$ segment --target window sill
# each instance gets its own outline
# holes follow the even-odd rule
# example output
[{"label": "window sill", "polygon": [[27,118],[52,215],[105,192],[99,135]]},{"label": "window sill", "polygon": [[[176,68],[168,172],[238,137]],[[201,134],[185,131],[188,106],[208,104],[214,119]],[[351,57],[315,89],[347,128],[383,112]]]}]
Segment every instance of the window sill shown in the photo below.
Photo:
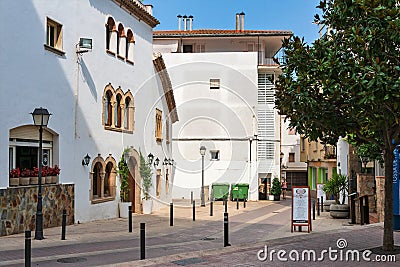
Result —
[{"label": "window sill", "polygon": [[159,137],[156,137],[156,142],[162,142],[163,139]]},{"label": "window sill", "polygon": [[120,132],[124,133],[133,134],[133,131],[131,130],[129,130],[118,128],[113,127],[109,126],[104,126],[104,129],[107,130],[111,131]]},{"label": "window sill", "polygon": [[120,59],[124,61],[125,59],[126,58],[118,54],[117,57]]},{"label": "window sill", "polygon": [[126,59],[126,63],[131,64],[129,65],[134,65],[134,62],[128,59]]},{"label": "window sill", "polygon": [[115,197],[113,196],[108,196],[110,197],[106,197],[100,198],[92,199],[91,204],[97,204],[111,201],[115,200]]},{"label": "window sill", "polygon": [[54,47],[50,46],[46,44],[44,44],[44,49],[48,51],[52,52],[60,56],[64,56],[66,52],[58,49]]},{"label": "window sill", "polygon": [[116,53],[110,50],[106,49],[106,52],[111,55],[115,56],[116,54]]}]

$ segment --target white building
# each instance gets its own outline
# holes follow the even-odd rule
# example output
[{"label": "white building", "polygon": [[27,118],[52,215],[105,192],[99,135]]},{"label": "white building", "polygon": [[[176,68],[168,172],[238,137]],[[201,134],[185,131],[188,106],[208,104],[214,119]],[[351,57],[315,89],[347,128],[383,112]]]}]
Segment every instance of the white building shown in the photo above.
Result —
[{"label": "white building", "polygon": [[[131,183],[131,197],[134,212],[141,212],[141,198],[139,166],[139,150],[146,157],[150,153],[161,161],[159,165],[153,164],[153,186],[151,190],[155,210],[171,200],[169,184],[173,182],[173,174],[171,138],[171,125],[178,120],[174,99],[168,76],[163,69],[162,57],[152,55],[153,28],[160,22],[152,16],[151,6],[146,6],[136,0],[129,1],[117,0],[21,1],[5,0],[0,2],[0,15],[3,19],[0,35],[4,37],[0,43],[1,114],[0,147],[0,187],[5,195],[10,185],[9,170],[16,168],[31,168],[38,165],[38,130],[33,124],[31,113],[36,107],[44,107],[52,114],[44,134],[44,150],[49,166],[60,165],[59,184],[74,184],[73,203],[75,222],[118,217],[119,180],[115,169],[125,148],[130,147],[129,165],[133,179]],[[82,160],[87,153],[91,158],[89,165],[83,167]],[[45,213],[48,204],[44,198]],[[92,39],[92,50],[89,44]]]},{"label": "white building", "polygon": [[192,190],[196,199],[200,198],[202,159],[198,149],[203,145],[208,149],[205,158],[205,186],[209,187],[214,183],[246,183],[250,185],[249,200],[259,200],[259,188],[263,191],[267,183],[271,178],[280,176],[280,123],[278,114],[274,107],[274,83],[281,71],[277,62],[272,58],[278,58],[283,38],[291,36],[291,31],[251,30],[244,30],[244,13],[236,14],[236,30],[193,30],[193,17],[178,16],[179,26],[178,30],[154,31],[154,50],[163,54],[170,75],[180,114],[180,121],[174,125],[173,141],[174,156],[177,161],[173,194],[173,198],[190,198]]}]

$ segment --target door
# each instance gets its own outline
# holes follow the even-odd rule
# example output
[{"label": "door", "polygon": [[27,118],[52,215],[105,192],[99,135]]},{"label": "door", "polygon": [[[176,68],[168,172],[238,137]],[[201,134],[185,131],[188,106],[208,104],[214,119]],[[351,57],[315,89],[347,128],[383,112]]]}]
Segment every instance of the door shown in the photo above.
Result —
[{"label": "door", "polygon": [[137,212],[135,208],[135,198],[136,184],[135,179],[132,175],[130,171],[129,173],[129,177],[128,181],[129,187],[129,200],[132,204],[132,211],[133,213]]}]

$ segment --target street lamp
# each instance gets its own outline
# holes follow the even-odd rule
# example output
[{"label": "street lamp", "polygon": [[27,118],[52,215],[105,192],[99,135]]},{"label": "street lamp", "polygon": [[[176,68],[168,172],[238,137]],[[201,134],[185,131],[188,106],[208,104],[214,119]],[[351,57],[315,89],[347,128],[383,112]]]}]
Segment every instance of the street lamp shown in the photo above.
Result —
[{"label": "street lamp", "polygon": [[36,220],[35,239],[40,240],[44,239],[43,234],[43,224],[42,201],[42,164],[43,166],[42,157],[42,140],[43,126],[47,126],[49,120],[50,114],[47,109],[41,107],[36,109],[31,113],[33,118],[34,124],[35,126],[39,126],[39,160],[38,187],[38,200],[37,205]]},{"label": "street lamp", "polygon": [[202,178],[201,195],[201,207],[205,207],[205,203],[204,188],[204,157],[206,152],[206,148],[205,146],[201,146],[200,149],[200,153],[202,157]]}]

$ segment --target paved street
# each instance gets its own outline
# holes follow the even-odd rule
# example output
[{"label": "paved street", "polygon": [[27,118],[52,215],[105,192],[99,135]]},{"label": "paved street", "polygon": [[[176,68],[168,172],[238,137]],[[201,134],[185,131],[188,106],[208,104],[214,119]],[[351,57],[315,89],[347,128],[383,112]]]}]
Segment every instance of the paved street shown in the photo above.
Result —
[{"label": "paved street", "polygon": [[[332,220],[325,211],[313,223],[313,233],[301,232],[290,233],[290,199],[278,202],[262,201],[248,203],[245,209],[242,202],[238,211],[235,202],[229,202],[230,239],[231,247],[223,248],[223,202],[216,202],[214,206],[214,216],[209,216],[209,207],[204,208],[196,207],[196,221],[192,221],[192,209],[188,202],[176,200],[174,212],[175,218],[173,227],[169,227],[169,206],[151,215],[133,215],[133,233],[128,233],[127,219],[114,219],[73,225],[67,227],[67,240],[60,240],[61,227],[45,229],[45,240],[32,240],[32,266],[181,266],[263,266],[271,264],[270,258],[260,262],[256,254],[267,245],[269,254],[272,250],[284,250],[288,253],[292,250],[298,250],[300,254],[304,250],[315,250],[318,256],[323,249],[338,249],[336,241],[343,237],[348,245],[341,250],[352,249],[364,250],[380,246],[382,241],[382,224],[373,224],[366,226],[357,225],[353,226],[348,225],[348,219]],[[0,266],[24,266],[24,234],[0,237]],[[140,256],[139,225],[142,221],[146,223],[146,260],[139,260]],[[275,266],[312,266],[321,265],[320,261],[279,262],[275,252],[272,263]],[[366,264],[375,265],[362,260],[358,262],[330,261],[326,254],[323,262],[330,265],[365,266]],[[396,244],[400,244],[400,234],[395,232]],[[396,263],[385,263],[384,266],[396,266]],[[261,253],[261,258],[265,255]]]}]

